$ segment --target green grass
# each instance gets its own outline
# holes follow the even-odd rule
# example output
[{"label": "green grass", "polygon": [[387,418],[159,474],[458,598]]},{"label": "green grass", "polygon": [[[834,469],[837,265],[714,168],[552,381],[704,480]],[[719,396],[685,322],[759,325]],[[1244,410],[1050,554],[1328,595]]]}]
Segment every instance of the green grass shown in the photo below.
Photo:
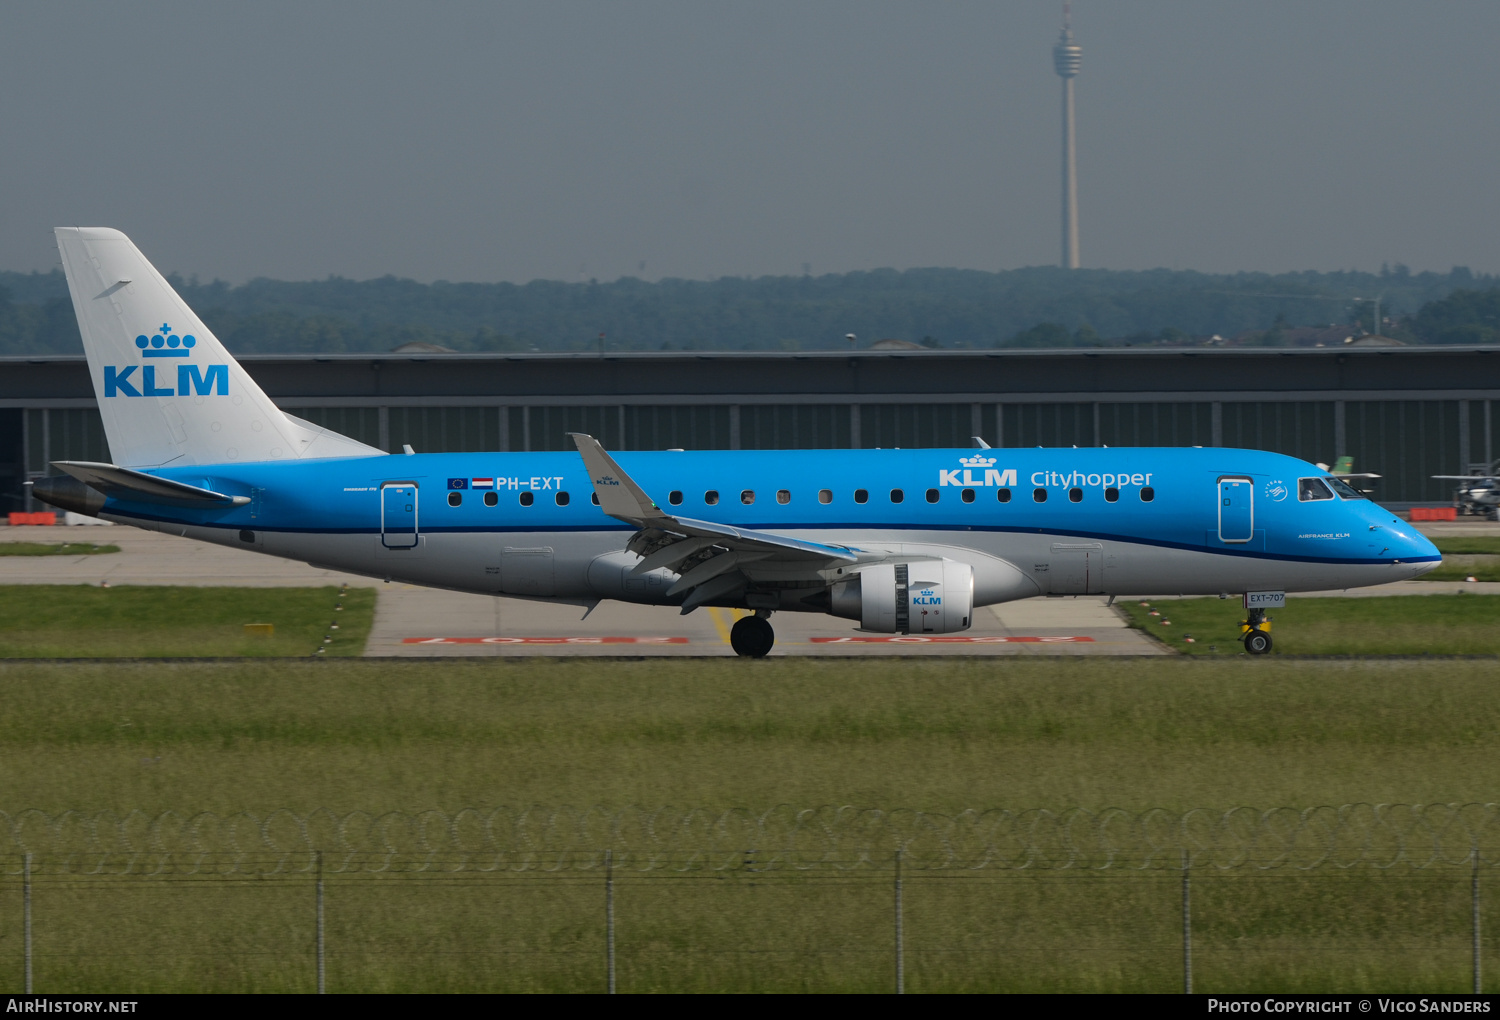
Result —
[{"label": "green grass", "polygon": [[[1273,654],[1317,655],[1500,655],[1500,596],[1464,594],[1445,595],[1341,598],[1287,598],[1287,608],[1266,614],[1272,622]],[[1153,601],[1128,600],[1120,604],[1134,625],[1178,652],[1198,656],[1244,655],[1239,627],[1246,613],[1238,599],[1195,598]]]},{"label": "green grass", "polygon": [[[338,587],[300,588],[97,587],[86,585],[0,585],[0,658],[125,657],[312,656],[328,633],[334,637],[325,654],[333,656],[361,655],[373,620],[374,589],[352,588],[341,596]],[[242,629],[246,623],[272,623],[275,629],[273,637],[248,637]]]},{"label": "green grass", "polygon": [[0,810],[250,810],[457,810],[469,805],[744,806],[847,804],[949,811],[977,807],[1167,807],[1494,800],[1500,787],[1500,662],[1283,661],[1256,659],[1066,660],[594,660],[301,661],[197,663],[0,664]]},{"label": "green grass", "polygon": [[111,544],[75,543],[0,542],[0,556],[47,556],[56,555],[67,556],[109,554],[120,552],[120,547]]},{"label": "green grass", "polygon": [[1478,581],[1500,581],[1500,537],[1478,536],[1433,537],[1433,542],[1444,556],[1444,563],[1420,579],[1431,581],[1463,581],[1472,576]]},{"label": "green grass", "polygon": [[1500,555],[1500,536],[1442,536],[1438,537],[1428,536],[1445,557],[1450,554],[1469,555]]},{"label": "green grass", "polygon": [[[1169,808],[1495,800],[1500,784],[1500,661],[1304,661],[1244,658],[1216,660],[553,660],[0,663],[0,809],[165,810],[457,810],[469,805],[746,806],[844,804],[943,811],[990,806]],[[1194,873],[1195,984],[1198,991],[1465,991],[1468,978],[1468,869]],[[892,983],[892,874],[885,864],[851,873],[618,872],[615,893],[620,990],[888,990]],[[1180,987],[1180,878],[1175,873],[1033,871],[908,874],[904,891],[908,990],[1173,990]],[[330,990],[601,990],[604,960],[604,879],[596,872],[534,870],[486,875],[330,876],[326,896]],[[60,876],[45,869],[34,891],[38,991],[311,990],[314,893],[310,877],[164,879]],[[20,984],[19,880],[0,876],[0,990]],[[1486,920],[1487,974],[1500,974],[1495,922]],[[1486,918],[1500,917],[1500,880],[1484,879]]]},{"label": "green grass", "polygon": [[[1193,876],[1195,992],[1465,992],[1469,991],[1469,875],[1461,869],[1433,872],[1328,869],[1314,873],[1210,873]],[[906,989],[911,992],[1173,992],[1182,990],[1181,875],[1158,872],[906,874],[903,891]],[[894,987],[893,874],[887,867],[842,875],[616,873],[614,896],[618,987],[621,992],[782,991],[888,992]],[[603,875],[533,874],[331,878],[324,885],[328,986],[331,992],[604,991],[607,976]],[[315,988],[314,895],[309,876],[255,881],[94,878],[38,879],[33,891],[37,992],[311,991]],[[0,990],[20,990],[18,937],[0,941]],[[14,878],[0,883],[0,910],[13,919],[21,912]],[[1484,934],[1488,991],[1500,988],[1492,975],[1500,940]],[[1482,889],[1482,910],[1492,917],[1500,901],[1493,882]]]},{"label": "green grass", "polygon": [[1443,564],[1419,578],[1426,581],[1465,581],[1472,576],[1476,581],[1500,581],[1500,556],[1484,555],[1446,555]]}]

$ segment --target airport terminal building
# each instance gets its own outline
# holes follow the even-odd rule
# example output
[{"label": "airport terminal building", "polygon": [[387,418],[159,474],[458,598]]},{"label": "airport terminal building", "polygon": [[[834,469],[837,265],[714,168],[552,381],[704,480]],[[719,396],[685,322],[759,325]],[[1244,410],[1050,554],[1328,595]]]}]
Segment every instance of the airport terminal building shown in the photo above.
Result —
[{"label": "airport terminal building", "polygon": [[[1428,477],[1474,470],[1500,456],[1500,347],[1444,346],[1337,349],[1076,349],[1041,351],[677,352],[586,354],[392,354],[246,356],[239,360],[267,393],[290,413],[389,451],[516,451],[568,449],[567,431],[587,431],[615,450],[965,447],[976,434],[994,446],[1230,446],[1274,451],[1325,464],[1349,454],[1357,470],[1379,473],[1375,498],[1394,505],[1446,502],[1452,485]],[[30,509],[25,481],[48,473],[50,460],[110,460],[86,363],[81,356],[0,358],[0,489],[9,510]]]}]

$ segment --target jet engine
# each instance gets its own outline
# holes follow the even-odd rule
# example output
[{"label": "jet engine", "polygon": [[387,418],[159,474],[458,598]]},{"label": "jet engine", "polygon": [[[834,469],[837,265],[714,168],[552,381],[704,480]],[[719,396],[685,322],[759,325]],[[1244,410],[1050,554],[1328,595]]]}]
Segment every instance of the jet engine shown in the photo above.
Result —
[{"label": "jet engine", "polygon": [[884,633],[919,634],[942,634],[968,630],[972,621],[974,586],[973,570],[969,565],[946,559],[899,563],[885,563],[863,568],[850,578],[835,584],[831,591],[828,611],[831,615],[860,621],[863,630]]}]

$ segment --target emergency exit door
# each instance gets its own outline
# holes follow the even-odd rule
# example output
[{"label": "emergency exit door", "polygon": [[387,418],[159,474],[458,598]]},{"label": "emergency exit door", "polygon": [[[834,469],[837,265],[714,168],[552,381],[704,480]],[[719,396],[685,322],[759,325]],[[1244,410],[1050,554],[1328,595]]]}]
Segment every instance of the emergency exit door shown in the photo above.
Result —
[{"label": "emergency exit door", "polygon": [[1218,520],[1220,541],[1227,543],[1247,543],[1252,539],[1254,527],[1253,510],[1253,482],[1247,478],[1225,477],[1218,480]]},{"label": "emergency exit door", "polygon": [[395,549],[413,548],[417,543],[417,502],[418,490],[416,484],[407,482],[388,482],[381,486],[381,521],[382,541],[385,547]]}]

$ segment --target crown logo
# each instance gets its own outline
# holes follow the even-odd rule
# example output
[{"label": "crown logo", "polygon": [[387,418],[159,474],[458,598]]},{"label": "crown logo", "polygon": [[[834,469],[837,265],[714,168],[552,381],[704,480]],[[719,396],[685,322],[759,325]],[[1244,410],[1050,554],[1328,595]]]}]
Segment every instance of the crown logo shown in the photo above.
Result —
[{"label": "crown logo", "polygon": [[196,338],[190,334],[179,337],[171,332],[170,324],[163,323],[159,331],[149,337],[143,333],[135,338],[135,344],[142,352],[143,358],[187,358],[191,349],[196,345]]},{"label": "crown logo", "polygon": [[964,457],[960,458],[960,463],[968,468],[987,468],[993,466],[996,462],[996,458],[987,458],[977,454],[970,457]]}]

